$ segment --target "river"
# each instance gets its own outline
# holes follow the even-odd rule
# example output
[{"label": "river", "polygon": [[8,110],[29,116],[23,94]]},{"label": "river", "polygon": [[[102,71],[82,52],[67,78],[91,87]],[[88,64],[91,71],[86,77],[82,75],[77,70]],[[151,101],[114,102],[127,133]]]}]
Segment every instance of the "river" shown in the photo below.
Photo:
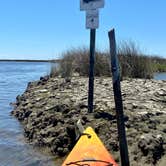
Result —
[{"label": "river", "polygon": [[28,82],[39,79],[40,77],[45,75],[49,73],[50,69],[50,63],[36,62],[0,62],[0,166],[55,166],[55,164],[52,157],[43,154],[25,142],[23,135],[23,129],[18,121],[13,117],[9,114],[12,110],[12,106],[10,106],[10,102],[15,102],[15,99],[18,94],[22,94],[26,88]]}]

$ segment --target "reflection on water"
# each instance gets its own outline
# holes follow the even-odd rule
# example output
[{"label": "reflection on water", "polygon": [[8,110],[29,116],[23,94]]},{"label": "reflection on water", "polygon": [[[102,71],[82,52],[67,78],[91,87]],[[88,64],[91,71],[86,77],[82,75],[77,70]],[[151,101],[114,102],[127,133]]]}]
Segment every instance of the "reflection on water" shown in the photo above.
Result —
[{"label": "reflection on water", "polygon": [[40,76],[48,74],[50,69],[50,63],[18,62],[0,62],[0,166],[55,166],[52,157],[43,154],[36,150],[31,146],[25,143],[23,136],[23,130],[20,124],[14,117],[10,116],[10,111],[11,113],[12,107],[8,104],[15,101],[15,99],[18,94],[22,94],[26,87],[28,82],[39,79]]}]

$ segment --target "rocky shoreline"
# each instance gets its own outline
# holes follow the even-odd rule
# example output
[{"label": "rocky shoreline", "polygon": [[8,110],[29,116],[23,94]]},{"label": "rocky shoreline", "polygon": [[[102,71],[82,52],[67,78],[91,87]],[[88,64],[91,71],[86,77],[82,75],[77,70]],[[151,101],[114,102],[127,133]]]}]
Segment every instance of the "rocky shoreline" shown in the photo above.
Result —
[{"label": "rocky shoreline", "polygon": [[[117,132],[116,118],[111,78],[104,78],[100,77],[95,79],[94,109],[94,113],[88,114],[87,111],[87,104],[88,78],[80,77],[72,77],[72,79],[54,78],[47,77],[41,77],[39,81],[29,83],[27,89],[23,94],[18,96],[12,114],[23,124],[25,137],[29,143],[31,143],[35,146],[46,149],[56,156],[60,159],[69,153],[75,144],[76,142],[75,124],[80,118],[84,127],[92,126],[107,148],[113,155],[117,162],[119,162],[119,150]],[[162,166],[166,163],[166,81],[147,80],[139,79],[127,79],[121,82],[125,117],[125,121],[130,158],[131,166],[149,166],[153,165]]]}]

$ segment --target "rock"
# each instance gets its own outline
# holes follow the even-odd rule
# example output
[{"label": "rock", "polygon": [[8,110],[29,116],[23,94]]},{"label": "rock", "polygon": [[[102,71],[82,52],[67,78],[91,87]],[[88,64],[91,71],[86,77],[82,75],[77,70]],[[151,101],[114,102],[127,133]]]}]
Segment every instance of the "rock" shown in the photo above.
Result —
[{"label": "rock", "polygon": [[46,89],[40,89],[34,92],[37,93],[45,93],[49,91]]},{"label": "rock", "polygon": [[115,115],[110,115],[112,114],[102,111],[98,112],[95,112],[94,114],[94,118],[98,119],[103,118],[103,119],[112,120],[116,119]]},{"label": "rock", "polygon": [[21,103],[21,102],[26,100],[26,98],[22,95],[20,96],[19,94],[16,98],[16,104],[18,107]]},{"label": "rock", "polygon": [[57,149],[57,153],[58,155],[63,157],[64,156],[66,155],[66,149],[64,150],[63,148],[59,147]]},{"label": "rock", "polygon": [[65,78],[65,83],[71,83],[71,78]]},{"label": "rock", "polygon": [[40,79],[41,81],[46,82],[49,80],[49,76],[47,75],[48,76],[40,77]]},{"label": "rock", "polygon": [[166,133],[166,128],[165,129],[164,127],[163,132]]},{"label": "rock", "polygon": [[24,119],[29,117],[32,112],[31,110],[26,110],[22,118]]},{"label": "rock", "polygon": [[133,108],[134,109],[135,109],[139,106],[135,103],[132,104]]},{"label": "rock", "polygon": [[145,134],[141,136],[138,142],[138,148],[140,148],[142,153],[142,156],[147,156],[147,162],[149,162],[155,164],[156,164],[158,160],[162,157],[164,153],[163,144],[163,139],[161,135]]},{"label": "rock", "polygon": [[111,150],[117,152],[119,151],[119,147],[117,141],[111,140],[109,144]]},{"label": "rock", "polygon": [[148,125],[149,129],[153,129],[156,130],[156,128],[157,122],[153,120],[149,120],[149,121]]},{"label": "rock", "polygon": [[38,118],[43,115],[43,112],[38,112],[36,116]]},{"label": "rock", "polygon": [[86,123],[84,125],[89,122],[90,122],[88,119],[88,117],[83,115],[82,118],[83,123]]},{"label": "rock", "polygon": [[44,140],[44,144],[47,144],[45,145],[51,146],[53,141],[55,140],[55,137],[50,137],[42,139]]}]

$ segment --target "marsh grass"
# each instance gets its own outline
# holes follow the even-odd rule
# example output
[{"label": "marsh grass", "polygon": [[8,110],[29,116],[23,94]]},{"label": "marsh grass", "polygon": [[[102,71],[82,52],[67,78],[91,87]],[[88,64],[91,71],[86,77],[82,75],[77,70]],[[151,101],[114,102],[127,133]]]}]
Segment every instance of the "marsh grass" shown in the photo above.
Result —
[{"label": "marsh grass", "polygon": [[166,59],[158,56],[152,56],[151,58],[153,62],[153,68],[155,72],[166,72]]},{"label": "marsh grass", "polygon": [[[89,72],[89,52],[87,48],[79,48],[75,49],[72,49],[67,51],[62,54],[62,59],[59,65],[58,73],[63,77],[70,77],[73,73],[77,73],[81,76],[88,76]],[[97,51],[95,55],[95,68],[94,70],[95,76],[109,76],[111,75],[107,58],[108,54]]]},{"label": "marsh grass", "polygon": [[120,44],[118,48],[118,52],[121,69],[121,73],[122,77],[140,78],[153,78],[153,69],[152,62],[151,58],[143,54],[137,45],[133,42],[124,42]]},{"label": "marsh grass", "polygon": [[[122,42],[118,47],[117,51],[119,59],[120,65],[121,77],[139,78],[143,78],[148,79],[153,78],[153,73],[159,70],[160,71],[165,69],[163,69],[166,65],[166,59],[163,64],[163,59],[158,57],[153,57],[145,55],[134,42]],[[89,74],[89,49],[85,47],[78,47],[80,48],[75,48],[68,50],[62,54],[58,67],[56,66],[57,67],[52,66],[51,71],[51,76],[54,76],[61,75],[61,77],[70,77],[74,74],[76,73],[80,76],[88,76]],[[109,62],[109,56],[110,56],[109,52],[105,51],[101,51],[97,50],[95,54],[95,65],[94,72],[95,76],[111,76],[111,72]]]}]

